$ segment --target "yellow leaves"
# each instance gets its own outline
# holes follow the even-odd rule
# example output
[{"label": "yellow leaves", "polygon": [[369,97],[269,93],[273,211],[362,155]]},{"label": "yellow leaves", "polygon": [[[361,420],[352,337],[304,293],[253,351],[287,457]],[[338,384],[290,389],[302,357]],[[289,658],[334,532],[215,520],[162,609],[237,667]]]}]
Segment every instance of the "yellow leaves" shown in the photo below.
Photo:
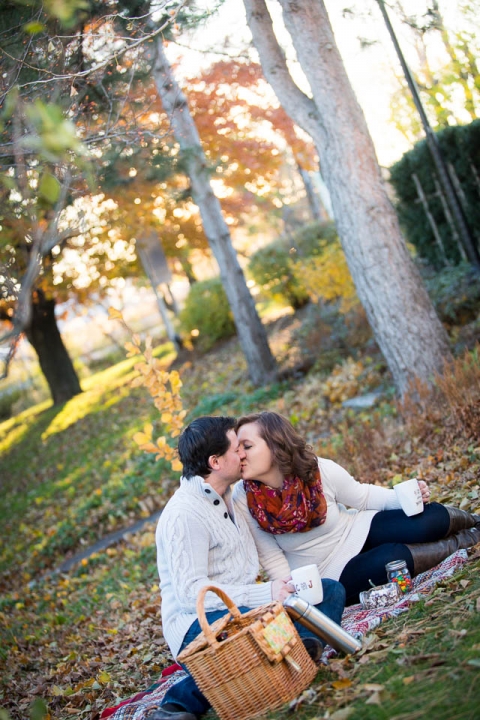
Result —
[{"label": "yellow leaves", "polygon": [[153,426],[150,422],[144,426],[144,432],[137,432],[133,437],[134,442],[141,446],[151,442],[153,430]]},{"label": "yellow leaves", "polygon": [[130,357],[141,354],[141,352],[140,348],[136,345],[132,343],[127,341],[124,345],[124,346],[127,351],[127,357]]},{"label": "yellow leaves", "polygon": [[[152,340],[150,336],[146,336],[143,351],[141,337],[137,334],[131,333],[131,341],[127,341],[124,346],[127,352],[127,357],[143,356],[143,360],[134,365],[135,370],[140,374],[132,380],[131,387],[145,386],[153,399],[155,406],[160,414],[160,419],[165,429],[165,434],[173,438],[180,434],[186,413],[183,409],[180,394],[182,383],[178,372],[174,370],[170,372],[165,371],[162,364],[153,355]],[[134,442],[144,451],[156,455],[156,460],[163,458],[170,462],[174,471],[181,471],[182,467],[176,456],[176,451],[168,443],[164,435],[153,441],[153,425],[146,424],[143,432],[137,432],[133,437]],[[126,324],[120,311],[110,307],[109,314],[110,319],[120,321],[129,332],[131,332]]]},{"label": "yellow leaves", "polygon": [[332,403],[340,403],[354,396],[359,392],[361,385],[360,378],[365,369],[361,362],[355,362],[352,358],[348,358],[342,365],[335,368],[330,376],[323,385],[322,390],[322,394]]},{"label": "yellow leaves", "polygon": [[103,671],[98,674],[97,679],[98,682],[103,685],[107,684],[111,679],[111,677],[108,672],[104,671]]},{"label": "yellow leaves", "polygon": [[181,387],[182,387],[182,382],[180,378],[179,373],[176,371],[172,371],[170,374],[170,383],[172,391],[172,393],[178,395]]},{"label": "yellow leaves", "polygon": [[108,311],[108,315],[110,320],[118,320],[123,321],[123,317],[121,311],[117,310],[116,308],[110,307]]},{"label": "yellow leaves", "polygon": [[338,241],[324,246],[321,254],[310,258],[306,261],[300,259],[294,263],[294,273],[312,300],[317,303],[320,298],[327,301],[340,300],[342,311],[346,312],[354,307],[358,301],[354,284],[349,271],[344,254]]},{"label": "yellow leaves", "polygon": [[348,688],[352,685],[352,681],[348,678],[343,678],[336,681],[332,682],[332,685],[336,690]]}]

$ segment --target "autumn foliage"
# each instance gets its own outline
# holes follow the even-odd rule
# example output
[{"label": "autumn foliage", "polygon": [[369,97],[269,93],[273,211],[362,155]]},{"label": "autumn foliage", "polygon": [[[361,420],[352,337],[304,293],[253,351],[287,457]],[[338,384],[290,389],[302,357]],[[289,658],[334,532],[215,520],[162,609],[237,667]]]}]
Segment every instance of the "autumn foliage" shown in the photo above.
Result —
[{"label": "autumn foliage", "polygon": [[[148,390],[160,415],[160,419],[166,434],[171,438],[178,436],[181,431],[186,412],[183,408],[180,393],[182,382],[177,371],[168,371],[164,370],[161,363],[153,356],[152,339],[147,335],[143,349],[141,340],[138,334],[131,333],[120,311],[110,308],[109,315],[112,320],[119,320],[131,334],[131,341],[126,342],[127,357],[138,356],[140,361],[134,366],[139,375],[131,381],[131,387],[145,386]],[[168,442],[168,438],[163,435],[153,441],[153,427],[152,423],[146,423],[143,432],[138,432],[132,437],[144,452],[155,454],[156,459],[164,458],[170,462],[174,471],[181,471],[182,465],[176,456],[176,451]]]}]

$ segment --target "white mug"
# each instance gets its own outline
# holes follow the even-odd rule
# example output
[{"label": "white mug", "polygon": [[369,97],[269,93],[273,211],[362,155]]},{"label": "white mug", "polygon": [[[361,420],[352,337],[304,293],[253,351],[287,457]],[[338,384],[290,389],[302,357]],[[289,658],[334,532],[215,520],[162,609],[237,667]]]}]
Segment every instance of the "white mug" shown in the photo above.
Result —
[{"label": "white mug", "polygon": [[417,479],[415,478],[396,484],[394,487],[398,500],[403,510],[408,517],[423,512],[424,506],[420,488]]},{"label": "white mug", "polygon": [[321,602],[323,598],[323,587],[318,568],[316,564],[312,564],[295,569],[291,571],[291,584],[294,585],[296,595],[312,605],[315,605]]}]

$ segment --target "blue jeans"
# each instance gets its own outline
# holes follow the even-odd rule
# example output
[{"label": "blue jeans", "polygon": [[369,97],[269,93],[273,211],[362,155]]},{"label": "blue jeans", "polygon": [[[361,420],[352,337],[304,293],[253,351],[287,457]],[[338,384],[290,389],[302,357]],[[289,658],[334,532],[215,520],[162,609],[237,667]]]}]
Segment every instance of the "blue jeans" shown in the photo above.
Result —
[{"label": "blue jeans", "polygon": [[[201,715],[209,710],[211,704],[200,691],[192,676],[187,677],[173,685],[165,694],[162,704],[173,703],[188,712],[197,715]],[[345,603],[345,589],[339,582],[328,579],[322,579],[324,597],[322,602],[314,606],[335,622],[340,625]],[[187,632],[182,643],[181,650],[193,640],[202,631],[196,619]],[[299,635],[303,638],[312,637],[318,637],[298,622],[294,623]],[[205,613],[209,624],[227,613],[227,609]],[[240,613],[247,613],[251,608],[239,606]]]}]

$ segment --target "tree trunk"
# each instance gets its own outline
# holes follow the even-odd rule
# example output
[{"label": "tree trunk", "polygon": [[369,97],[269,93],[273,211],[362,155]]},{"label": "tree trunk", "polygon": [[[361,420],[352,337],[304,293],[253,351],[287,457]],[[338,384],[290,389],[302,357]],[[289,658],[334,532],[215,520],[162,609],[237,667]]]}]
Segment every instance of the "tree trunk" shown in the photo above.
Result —
[{"label": "tree trunk", "polygon": [[164,108],[168,116],[176,139],[180,146],[191,183],[193,199],[199,208],[206,237],[219,266],[221,279],[232,311],[241,347],[246,359],[250,378],[255,385],[263,385],[273,380],[276,375],[276,362],[270,350],[265,330],[258,316],[253,299],[248,289],[243,272],[232,244],[229,229],[223,217],[220,204],[211,187],[207,160],[203,151],[197,129],[189,110],[186,99],[175,79],[165,54],[161,39],[157,37],[156,44],[157,53],[152,70],[154,80]]},{"label": "tree trunk", "polygon": [[313,220],[320,222],[326,222],[329,218],[317,193],[314,186],[309,172],[298,165],[298,170],[303,182],[305,188],[307,200]]},{"label": "tree trunk", "polygon": [[26,337],[37,353],[40,366],[49,386],[54,405],[59,405],[66,402],[76,395],[82,392],[77,374],[60,335],[55,316],[55,299],[47,300],[43,292],[37,289],[34,293],[32,299],[32,311],[31,320],[25,331]]},{"label": "tree trunk", "polygon": [[397,390],[403,396],[414,378],[430,384],[435,371],[442,371],[445,360],[451,357],[447,335],[439,320],[401,234],[396,214],[386,192],[364,116],[346,74],[322,0],[279,0],[283,10],[284,23],[291,36],[299,62],[309,82],[313,99],[304,96],[288,74],[284,56],[274,36],[271,19],[264,0],[244,0],[248,21],[264,72],[283,106],[295,122],[311,135],[320,153],[322,173],[330,193],[339,236],[353,280],[378,344],[391,371]]}]

